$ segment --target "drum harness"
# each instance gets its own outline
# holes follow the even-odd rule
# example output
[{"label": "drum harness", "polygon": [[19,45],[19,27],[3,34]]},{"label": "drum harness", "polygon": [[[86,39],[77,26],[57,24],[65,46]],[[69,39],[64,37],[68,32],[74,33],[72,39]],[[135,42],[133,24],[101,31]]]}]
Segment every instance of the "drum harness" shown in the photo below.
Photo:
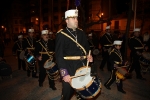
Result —
[{"label": "drum harness", "polygon": [[[43,51],[43,47],[46,52],[40,52],[42,57],[42,54],[47,54],[52,62],[53,58],[53,56],[51,56],[55,53],[54,52],[51,54],[47,51],[47,47],[46,49],[41,42],[39,42],[42,47],[42,51]],[[57,73],[56,77],[50,76],[48,70],[46,70],[46,72],[48,76],[51,80],[57,80],[59,77],[59,73]]]}]

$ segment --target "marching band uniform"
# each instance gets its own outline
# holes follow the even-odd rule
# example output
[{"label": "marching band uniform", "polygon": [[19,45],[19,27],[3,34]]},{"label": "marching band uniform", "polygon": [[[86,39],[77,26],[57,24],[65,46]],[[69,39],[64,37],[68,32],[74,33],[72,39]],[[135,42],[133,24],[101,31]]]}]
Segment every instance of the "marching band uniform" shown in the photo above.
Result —
[{"label": "marching band uniform", "polygon": [[[103,69],[106,63],[107,63],[107,70],[110,71],[111,70],[110,67],[109,57],[109,53],[111,49],[111,48],[113,45],[113,40],[114,42],[113,37],[110,33],[106,32],[100,39],[100,43],[102,47],[102,55],[103,59],[100,66],[100,70],[104,71],[103,70]],[[106,29],[106,31],[110,30],[110,26],[107,26]]]},{"label": "marching band uniform", "polygon": [[[38,60],[39,70],[39,86],[42,87],[43,85],[44,79],[45,81],[46,73],[46,69],[44,68],[44,64],[48,59],[52,59],[53,62],[54,60],[54,58],[52,54],[54,54],[55,46],[54,41],[51,41],[49,38],[46,42],[44,39],[41,39],[36,42],[35,52],[35,56],[38,58],[40,56],[43,58],[40,60]],[[53,89],[53,90],[57,90],[56,89],[55,85],[54,80],[50,79],[50,77],[48,77],[49,83],[49,87]],[[48,30],[44,30],[40,33],[43,35],[48,34]],[[39,52],[44,52],[43,54]]]},{"label": "marching band uniform", "polygon": [[[110,90],[111,88],[110,87],[112,83],[116,80],[117,87],[118,91],[122,92],[123,93],[127,93],[121,88],[123,88],[123,84],[121,79],[117,78],[116,74],[117,68],[114,66],[117,65],[117,67],[121,67],[123,62],[121,54],[120,49],[117,49],[116,47],[113,49],[112,50],[110,53],[110,57],[109,57],[111,65],[111,72],[112,70],[110,77],[106,83],[104,85],[106,88]],[[116,40],[115,42],[114,40],[114,45],[120,45],[121,47],[122,41]]]},{"label": "marching band uniform", "polygon": [[18,66],[19,71],[20,70],[22,65],[22,68],[25,72],[26,70],[25,61],[22,59],[20,59],[20,54],[23,50],[23,35],[19,35],[18,37],[18,41],[15,42],[12,49],[13,54],[16,55],[17,52]]},{"label": "marching band uniform", "polygon": [[[36,40],[36,39],[32,37],[34,36],[30,36],[30,35],[24,39],[24,50],[26,51],[25,54],[25,55],[29,53],[35,54],[34,53],[34,52]],[[27,64],[27,69],[28,67],[27,72],[27,76],[30,77],[30,73],[32,70],[32,77],[37,78],[39,77],[37,75],[36,77],[37,70],[36,65],[31,66],[32,65]],[[34,29],[29,29],[28,32],[28,34],[30,34],[34,33]],[[34,66],[34,69],[32,69],[29,67],[33,67]]]},{"label": "marching band uniform", "polygon": [[[132,61],[131,66],[129,69],[130,74],[135,68],[136,76],[137,77],[135,78],[144,80],[146,79],[142,77],[141,72],[141,68],[139,60],[140,57],[142,52],[143,52],[144,46],[141,39],[140,40],[139,36],[135,36],[135,35],[134,36],[130,38],[129,42],[129,46],[131,50]],[[134,31],[134,35],[135,34],[137,34],[135,32],[140,32],[140,29],[139,28],[135,28]]]},{"label": "marching band uniform", "polygon": [[[71,29],[73,28],[66,27],[65,29],[61,29],[61,30],[57,32],[56,38],[56,42],[55,53],[57,63],[60,70],[61,75],[63,78],[67,76],[67,75],[74,76],[77,69],[83,66],[85,66],[86,62],[87,62],[86,57],[85,51],[86,52],[88,52],[90,49],[85,33],[80,29],[76,28],[76,30]],[[62,81],[63,88],[62,89],[62,96],[61,100],[70,100],[71,96],[73,95],[74,91],[70,84],[68,82]],[[70,19],[68,19],[71,15],[72,19],[78,20],[74,18],[78,16],[78,10],[69,10],[65,12],[65,17],[67,22]],[[82,49],[75,43],[69,38],[67,36],[70,36],[71,37],[83,47],[83,49]],[[68,35],[66,36],[65,37],[64,33]]]}]

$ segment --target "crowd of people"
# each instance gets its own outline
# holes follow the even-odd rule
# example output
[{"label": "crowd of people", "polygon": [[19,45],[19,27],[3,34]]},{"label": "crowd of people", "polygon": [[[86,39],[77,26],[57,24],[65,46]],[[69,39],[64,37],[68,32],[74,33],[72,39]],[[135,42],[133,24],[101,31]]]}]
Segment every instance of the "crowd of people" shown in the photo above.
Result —
[{"label": "crowd of people", "polygon": [[[150,45],[150,37],[148,32],[145,33],[142,38],[140,34],[140,29],[136,27],[133,31],[133,35],[129,38],[128,43],[129,49],[131,50],[130,57],[130,64],[124,60],[125,49],[125,39],[124,35],[120,34],[115,39],[112,33],[110,25],[106,26],[105,33],[100,36],[100,38],[96,37],[93,29],[89,34],[85,34],[83,30],[78,28],[78,9],[68,10],[65,13],[66,28],[59,30],[56,34],[46,29],[41,31],[41,38],[39,39],[34,38],[34,29],[32,28],[28,29],[28,35],[25,39],[22,35],[18,35],[18,40],[14,44],[12,50],[13,54],[18,60],[18,70],[22,69],[27,72],[27,77],[30,77],[31,73],[33,78],[39,78],[39,87],[43,87],[43,83],[47,74],[48,76],[49,86],[52,90],[56,90],[55,82],[50,76],[47,72],[45,65],[48,60],[50,60],[50,67],[54,61],[57,65],[60,76],[62,80],[62,95],[61,100],[70,100],[75,91],[70,85],[71,77],[75,75],[76,71],[86,65],[88,61],[92,65],[94,62],[95,56],[101,52],[102,56],[102,60],[99,66],[100,71],[105,71],[104,68],[107,63],[107,68],[108,72],[111,72],[110,77],[103,85],[109,90],[111,90],[110,86],[116,81],[118,91],[125,94],[126,93],[123,88],[123,78],[120,78],[116,73],[123,68],[125,68],[127,73],[132,76],[132,71],[135,70],[137,79],[146,80],[141,73],[141,68],[139,59],[144,51],[144,50],[149,51]],[[3,58],[4,46],[0,46],[0,58]],[[76,97],[81,100],[85,99],[77,92],[78,96]],[[38,68],[39,70],[39,76],[37,76]],[[91,54],[88,54],[90,50],[91,50]],[[55,38],[53,38],[53,35],[56,35]],[[2,45],[1,40],[0,45]],[[127,76],[123,76],[127,78]]]}]

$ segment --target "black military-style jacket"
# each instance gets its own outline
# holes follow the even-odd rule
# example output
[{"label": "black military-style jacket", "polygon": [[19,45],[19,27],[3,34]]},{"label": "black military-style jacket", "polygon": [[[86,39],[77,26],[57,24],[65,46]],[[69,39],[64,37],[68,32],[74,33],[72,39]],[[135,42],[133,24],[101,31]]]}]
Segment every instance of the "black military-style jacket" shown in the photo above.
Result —
[{"label": "black military-style jacket", "polygon": [[100,39],[100,42],[101,46],[107,48],[105,49],[109,49],[112,45],[114,40],[112,35],[110,34],[109,36],[106,32]]},{"label": "black military-style jacket", "polygon": [[23,49],[23,45],[24,43],[23,42],[25,41],[19,41],[19,40],[15,42],[12,49],[13,54],[16,54],[16,52],[18,56],[19,56]]},{"label": "black military-style jacket", "polygon": [[138,37],[133,36],[133,37],[130,38],[129,43],[129,48],[130,48],[132,53],[136,53],[138,51],[139,52],[143,52],[143,48],[144,50],[143,46],[144,47],[141,39]]},{"label": "black military-style jacket", "polygon": [[34,48],[36,43],[36,39],[34,38],[31,39],[30,37],[26,37],[24,40],[24,47],[23,48],[25,49],[30,48]]},{"label": "black military-style jacket", "polygon": [[[58,32],[57,31],[56,40],[55,53],[56,61],[58,65],[59,68],[62,69],[67,69],[68,72],[71,76],[74,75],[77,69],[85,65],[86,67],[86,61],[87,61],[86,59],[82,60],[66,60],[62,57],[71,56],[84,56],[88,54],[90,49],[87,39],[87,38],[84,32],[80,29],[76,29],[76,31],[74,31],[71,29],[69,27],[67,31],[67,28],[62,30]],[[73,35],[77,36],[77,41],[85,50],[87,54],[85,54],[81,48],[69,38],[62,34],[61,32],[63,32],[70,36],[71,37],[75,40],[75,37]]]},{"label": "black military-style jacket", "polygon": [[53,53],[54,55],[55,45],[54,41],[49,39],[47,42],[42,39],[41,39],[37,41],[35,47],[35,55],[34,53],[35,57],[36,57],[42,56],[42,61],[40,62],[45,62],[47,60],[52,56],[54,61]]},{"label": "black military-style jacket", "polygon": [[114,50],[113,48],[111,52],[110,53],[109,60],[110,58],[111,68],[112,70],[115,69],[114,64],[118,65],[118,67],[121,67],[123,65],[123,61],[122,56],[120,51],[114,48]]}]

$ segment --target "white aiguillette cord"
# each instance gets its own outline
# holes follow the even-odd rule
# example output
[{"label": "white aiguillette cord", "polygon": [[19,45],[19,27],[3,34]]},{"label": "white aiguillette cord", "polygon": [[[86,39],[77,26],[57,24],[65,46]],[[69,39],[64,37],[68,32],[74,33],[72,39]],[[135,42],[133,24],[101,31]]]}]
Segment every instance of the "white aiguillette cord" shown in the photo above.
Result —
[{"label": "white aiguillette cord", "polygon": [[[87,73],[89,62],[89,60],[87,60],[86,71],[86,73],[85,74],[75,75],[77,76],[73,76],[69,77],[72,78],[70,79],[82,76],[85,76]],[[90,56],[91,52],[91,50],[89,50],[89,52],[88,56]]]}]

